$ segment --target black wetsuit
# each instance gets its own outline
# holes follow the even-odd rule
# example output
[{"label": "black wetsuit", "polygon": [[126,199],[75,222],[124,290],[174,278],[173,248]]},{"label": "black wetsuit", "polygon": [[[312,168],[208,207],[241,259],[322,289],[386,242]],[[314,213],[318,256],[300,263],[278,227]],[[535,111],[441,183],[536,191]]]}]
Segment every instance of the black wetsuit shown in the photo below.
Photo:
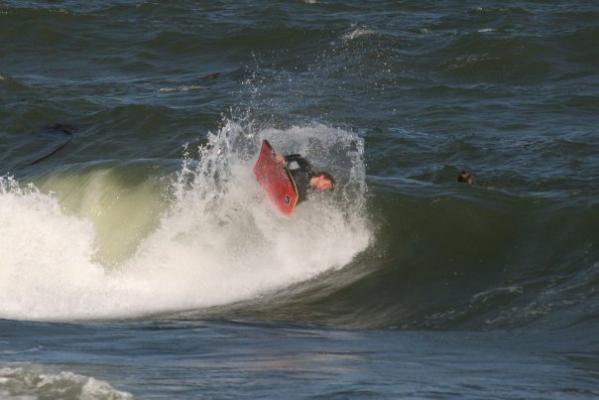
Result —
[{"label": "black wetsuit", "polygon": [[312,173],[312,166],[305,158],[298,154],[285,155],[286,166],[292,177],[296,185],[298,192],[298,203],[306,200],[310,184],[310,180]]}]

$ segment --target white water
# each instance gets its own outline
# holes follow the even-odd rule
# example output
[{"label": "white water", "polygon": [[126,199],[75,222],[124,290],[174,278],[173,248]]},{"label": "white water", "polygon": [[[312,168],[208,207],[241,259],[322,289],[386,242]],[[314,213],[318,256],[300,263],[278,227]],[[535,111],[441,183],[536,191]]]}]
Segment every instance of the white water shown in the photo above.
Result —
[{"label": "white water", "polygon": [[[57,189],[57,194],[48,194],[5,177],[0,180],[0,318],[32,320],[65,320],[133,317],[156,312],[201,308],[243,300],[311,278],[326,270],[343,267],[368,246],[371,236],[364,213],[365,190],[361,140],[348,132],[320,125],[257,132],[229,121],[217,135],[211,135],[209,145],[200,149],[200,161],[189,158],[176,176],[164,185],[162,193],[151,194],[144,192],[145,200],[125,202],[116,194],[112,206],[94,200],[98,192],[113,192],[111,181],[103,171],[93,172],[92,185],[68,184],[59,175],[46,181],[44,192]],[[339,183],[334,196],[320,195],[300,205],[292,218],[281,216],[270,205],[253,177],[252,168],[262,138],[268,138],[276,149],[284,153],[299,152],[307,155],[314,164],[330,170],[337,176]],[[131,224],[148,227],[140,218],[155,219],[159,222],[138,239],[127,242],[129,256],[112,265],[101,262],[115,249],[122,254],[123,231]],[[66,207],[63,198],[76,198],[78,207]],[[168,208],[158,206],[169,193]],[[100,241],[98,231],[104,232]],[[152,216],[150,211],[162,213]]]},{"label": "white water", "polygon": [[0,399],[11,400],[30,400],[51,398],[56,399],[73,398],[95,400],[129,400],[135,398],[130,394],[116,389],[107,382],[90,377],[77,374],[67,371],[54,371],[47,367],[32,364],[0,365]]},{"label": "white water", "polygon": [[345,41],[350,41],[360,37],[371,35],[375,34],[375,32],[369,29],[367,29],[363,27],[357,27],[350,32],[349,32],[343,35],[342,38]]}]

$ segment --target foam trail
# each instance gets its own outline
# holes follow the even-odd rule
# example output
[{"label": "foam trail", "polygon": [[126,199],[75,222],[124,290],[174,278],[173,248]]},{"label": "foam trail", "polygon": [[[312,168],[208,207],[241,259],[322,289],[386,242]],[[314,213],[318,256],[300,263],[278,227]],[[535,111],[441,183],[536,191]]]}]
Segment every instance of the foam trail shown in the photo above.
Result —
[{"label": "foam trail", "polygon": [[[364,212],[364,171],[361,140],[351,133],[321,125],[256,132],[230,120],[218,133],[210,136],[207,144],[199,149],[200,162],[189,157],[166,190],[170,196],[169,205],[160,218],[158,227],[138,242],[129,258],[110,268],[101,263],[95,226],[98,222],[85,217],[91,213],[80,210],[76,213],[65,211],[55,195],[42,193],[33,187],[21,187],[14,179],[1,178],[0,186],[0,318],[65,320],[133,317],[151,313],[207,307],[246,299],[311,278],[324,271],[345,266],[369,244],[371,235]],[[300,205],[292,218],[280,216],[273,210],[253,177],[252,168],[262,138],[268,138],[280,152],[300,152],[307,155],[314,164],[333,171],[341,183],[333,196],[322,195]],[[110,209],[102,209],[99,215],[111,222]]]}]

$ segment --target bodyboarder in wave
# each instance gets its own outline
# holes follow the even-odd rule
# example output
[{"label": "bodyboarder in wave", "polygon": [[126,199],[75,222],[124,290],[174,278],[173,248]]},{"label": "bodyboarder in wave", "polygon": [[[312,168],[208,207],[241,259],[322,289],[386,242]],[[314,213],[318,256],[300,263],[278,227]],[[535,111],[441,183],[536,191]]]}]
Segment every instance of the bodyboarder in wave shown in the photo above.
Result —
[{"label": "bodyboarder in wave", "polygon": [[297,188],[299,197],[298,204],[306,200],[310,192],[315,191],[325,191],[334,189],[335,181],[333,177],[330,173],[323,171],[314,172],[311,165],[308,160],[299,154],[284,155],[276,155],[276,161],[283,164],[290,174]]},{"label": "bodyboarder in wave", "polygon": [[324,171],[314,172],[309,161],[298,153],[284,156],[276,153],[268,141],[264,140],[262,146],[259,157],[254,167],[254,172],[258,181],[266,192],[271,200],[281,212],[288,215],[292,214],[297,204],[306,200],[311,192],[318,191],[332,191],[335,185],[335,181],[332,175]]}]

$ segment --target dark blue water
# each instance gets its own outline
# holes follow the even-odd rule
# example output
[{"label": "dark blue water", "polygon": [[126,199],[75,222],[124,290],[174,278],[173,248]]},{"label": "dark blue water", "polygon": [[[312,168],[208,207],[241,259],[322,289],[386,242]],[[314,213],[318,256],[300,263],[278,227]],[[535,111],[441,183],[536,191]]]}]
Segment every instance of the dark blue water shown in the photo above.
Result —
[{"label": "dark blue water", "polygon": [[[592,398],[596,396],[596,354],[575,350],[576,346],[535,333],[509,332],[442,332],[353,331],[288,325],[221,322],[177,322],[154,321],[141,323],[85,325],[2,323],[3,331],[18,334],[10,339],[15,353],[3,355],[10,362],[1,370],[5,388],[21,388],[21,393],[46,398],[62,398],[60,390],[70,390],[76,399],[79,392],[94,398],[128,398],[123,388],[142,398],[417,398],[433,399],[454,398]],[[89,384],[89,376],[101,377],[120,389],[100,388],[104,383]],[[76,371],[84,376],[65,376],[63,369]],[[23,364],[30,359],[45,366]]]},{"label": "dark blue water", "polygon": [[[220,398],[528,398],[599,398],[599,344],[593,335],[599,326],[599,133],[599,7],[592,1],[435,2],[431,1],[307,1],[149,2],[0,1],[0,397],[9,399]],[[302,203],[291,219],[275,213],[251,173],[261,140],[267,138],[280,153],[301,153],[337,178],[337,190]],[[475,176],[472,185],[457,182],[457,174],[465,168]]]}]

